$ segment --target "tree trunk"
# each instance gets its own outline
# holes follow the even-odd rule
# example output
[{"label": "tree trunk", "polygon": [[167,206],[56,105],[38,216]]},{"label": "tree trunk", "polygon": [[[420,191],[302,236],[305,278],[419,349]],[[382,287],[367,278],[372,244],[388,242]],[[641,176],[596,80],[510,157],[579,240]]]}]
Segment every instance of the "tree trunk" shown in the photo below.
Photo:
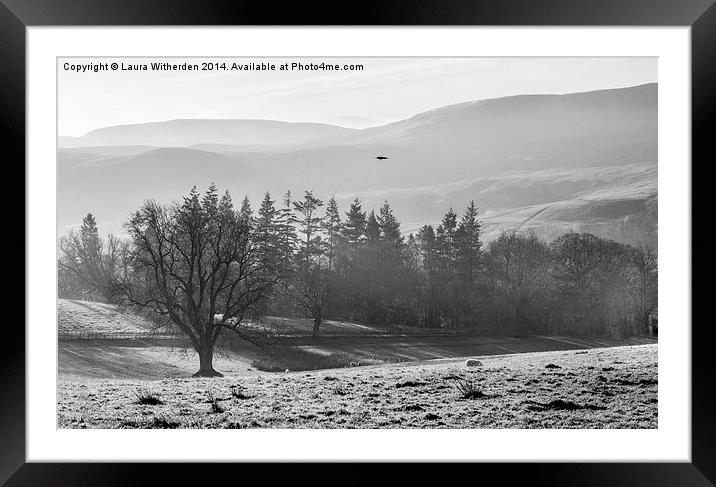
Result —
[{"label": "tree trunk", "polygon": [[316,314],[314,317],[313,331],[312,334],[313,337],[318,337],[319,333],[320,325],[322,321],[320,314]]},{"label": "tree trunk", "polygon": [[[213,346],[209,343],[202,343],[198,351],[200,363],[200,368],[192,377],[222,377],[224,375],[214,370],[213,365]],[[207,337],[207,342],[209,341]]]}]

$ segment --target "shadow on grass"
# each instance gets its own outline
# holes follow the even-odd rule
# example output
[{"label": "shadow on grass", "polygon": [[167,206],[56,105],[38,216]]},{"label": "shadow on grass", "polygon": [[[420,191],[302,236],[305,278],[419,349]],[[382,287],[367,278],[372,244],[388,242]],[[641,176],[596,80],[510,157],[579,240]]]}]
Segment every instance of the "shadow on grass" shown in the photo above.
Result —
[{"label": "shadow on grass", "polygon": [[272,372],[282,372],[286,370],[295,371],[300,371],[347,367],[354,359],[350,354],[337,353],[326,355],[317,354],[304,350],[289,346],[281,345],[272,345],[264,348],[260,357],[251,363],[257,370]]},{"label": "shadow on grass", "polygon": [[398,358],[389,358],[344,352],[322,353],[316,353],[295,346],[283,344],[276,344],[263,347],[258,358],[252,361],[252,366],[261,371],[274,372],[315,370],[385,364],[390,363],[398,363],[405,360]]}]

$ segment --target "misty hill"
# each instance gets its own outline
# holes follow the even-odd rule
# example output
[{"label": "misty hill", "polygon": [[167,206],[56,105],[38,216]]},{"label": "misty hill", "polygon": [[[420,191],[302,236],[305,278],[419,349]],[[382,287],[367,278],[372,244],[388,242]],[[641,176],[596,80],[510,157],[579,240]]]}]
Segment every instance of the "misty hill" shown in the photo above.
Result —
[{"label": "misty hill", "polygon": [[[596,132],[617,132],[636,123],[653,123],[657,105],[657,84],[649,84],[640,86],[561,95],[521,95],[467,102],[439,108],[418,114],[406,120],[371,129],[364,129],[364,133],[376,137],[389,135],[416,138],[442,133],[456,140],[488,134],[503,138],[513,136],[519,130],[525,136],[538,141],[550,136],[555,130],[561,130],[567,135],[590,135]],[[604,127],[604,118],[613,119],[618,126]],[[540,124],[535,124],[535,119],[539,120]]]},{"label": "misty hill", "polygon": [[[82,155],[79,157],[96,156],[108,157],[121,156],[129,156],[136,155],[153,150],[157,149],[160,147],[139,145],[140,146],[126,145],[119,145],[117,146],[93,146],[86,148],[81,146],[75,147],[66,147],[62,149],[62,153],[68,158],[73,154]],[[69,139],[66,137],[60,137],[60,139]]]},{"label": "misty hill", "polygon": [[[203,189],[212,182],[231,191],[236,200],[246,194],[256,203],[266,189],[277,199],[288,188],[298,195],[309,188],[325,199],[336,193],[343,209],[354,196],[360,196],[367,208],[377,207],[386,198],[393,203],[406,231],[437,220],[451,205],[460,211],[471,198],[476,200],[487,223],[498,229],[533,228],[547,236],[555,229],[588,227],[618,240],[632,240],[618,229],[626,218],[646,226],[633,234],[655,234],[656,214],[648,211],[646,201],[656,198],[657,124],[657,84],[563,95],[525,95],[463,103],[435,109],[398,122],[366,129],[349,129],[321,124],[295,124],[255,120],[182,120],[106,128],[95,131],[73,142],[81,147],[58,150],[58,228],[78,223],[85,212],[93,211],[107,231],[118,231],[118,224],[147,197],[166,201],[184,194],[195,184]],[[615,202],[611,211],[593,214],[596,201]],[[376,154],[389,157],[384,161],[374,160]]]},{"label": "misty hill", "polygon": [[184,147],[196,144],[213,144],[254,145],[258,144],[275,145],[304,143],[314,139],[335,136],[352,131],[349,129],[320,123],[294,123],[266,120],[220,119],[178,119],[167,121],[107,127],[92,131],[81,137],[60,137],[58,147],[144,145],[163,147]]},{"label": "misty hill", "polygon": [[378,207],[387,198],[401,215],[404,232],[414,232],[427,221],[439,221],[447,208],[452,207],[459,211],[473,198],[480,206],[486,237],[495,237],[503,230],[533,230],[543,238],[550,239],[569,230],[586,231],[617,240],[634,243],[644,239],[655,246],[657,231],[656,198],[657,192],[657,167],[651,164],[616,167],[567,168],[532,171],[512,171],[495,176],[477,178],[451,183],[387,191],[377,191],[336,195],[340,206],[348,206],[354,197],[359,197],[367,207]]}]

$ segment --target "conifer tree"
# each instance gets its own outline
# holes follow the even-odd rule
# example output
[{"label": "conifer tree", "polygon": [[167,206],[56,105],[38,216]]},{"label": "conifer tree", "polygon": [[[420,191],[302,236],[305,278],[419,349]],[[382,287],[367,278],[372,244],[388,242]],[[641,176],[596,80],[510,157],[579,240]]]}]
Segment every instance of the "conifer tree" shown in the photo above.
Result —
[{"label": "conifer tree", "polygon": [[464,285],[470,286],[474,283],[480,262],[481,243],[481,223],[478,219],[478,210],[473,199],[466,209],[459,224],[456,239],[456,243],[458,250],[458,264]]},{"label": "conifer tree", "polygon": [[302,266],[307,267],[314,263],[320,265],[320,261],[322,254],[322,238],[321,234],[323,217],[319,216],[319,209],[324,205],[323,201],[314,196],[312,191],[305,191],[304,199],[299,201],[294,201],[293,206],[299,216],[297,221],[299,229],[299,233],[303,235],[300,244],[298,256]]},{"label": "conifer tree", "polygon": [[97,262],[100,258],[99,254],[101,249],[101,243],[97,226],[96,221],[92,213],[88,213],[83,219],[80,231],[81,239],[85,249],[88,258],[93,262]]},{"label": "conifer tree", "polygon": [[381,239],[388,244],[398,249],[403,245],[403,238],[400,231],[400,223],[395,216],[389,203],[386,200],[379,211],[379,215],[377,219],[380,229]]},{"label": "conifer tree", "polygon": [[339,239],[341,234],[342,228],[340,216],[337,203],[333,195],[329,200],[326,209],[326,213],[323,220],[322,225],[325,235],[326,256],[328,261],[327,265],[328,271],[335,270],[336,250],[339,244]]},{"label": "conifer tree", "polygon": [[253,212],[251,206],[250,201],[247,195],[245,195],[242,201],[241,207],[239,212],[240,218],[244,223],[251,225],[253,222]]},{"label": "conifer tree", "polygon": [[441,269],[447,274],[449,279],[454,272],[454,265],[456,258],[456,242],[457,216],[451,207],[443,217],[442,221],[437,230],[436,242],[439,255]]},{"label": "conifer tree", "polygon": [[282,274],[281,265],[280,231],[276,208],[269,192],[267,191],[258,212],[258,216],[255,222],[254,237],[258,246],[264,269],[270,272]]},{"label": "conifer tree", "polygon": [[362,210],[360,201],[356,198],[351,204],[348,212],[346,212],[346,220],[343,226],[343,236],[349,246],[355,248],[366,239],[366,213]]},{"label": "conifer tree", "polygon": [[297,236],[295,231],[296,219],[293,209],[293,204],[291,192],[289,189],[284,195],[282,199],[282,206],[277,212],[277,229],[279,233],[278,243],[279,263],[284,273],[290,272],[293,268],[294,264],[294,253],[297,248]]},{"label": "conifer tree", "polygon": [[273,257],[276,252],[278,245],[278,240],[279,232],[277,220],[277,211],[272,200],[269,192],[267,191],[258,212],[258,216],[256,220],[256,238],[265,257],[266,258]]},{"label": "conifer tree", "polygon": [[440,308],[441,318],[450,326],[456,327],[458,323],[458,313],[457,304],[459,300],[456,295],[460,292],[457,277],[457,215],[451,207],[443,218],[437,230],[436,241],[437,259],[439,275],[437,280],[440,298]]},{"label": "conifer tree", "polygon": [[379,241],[381,237],[381,227],[376,216],[374,211],[371,211],[366,220],[366,224],[365,231],[366,238],[369,243],[374,243]]},{"label": "conifer tree", "polygon": [[215,215],[218,210],[218,195],[216,186],[212,183],[209,187],[207,191],[204,195],[202,199],[202,205],[209,216]]}]

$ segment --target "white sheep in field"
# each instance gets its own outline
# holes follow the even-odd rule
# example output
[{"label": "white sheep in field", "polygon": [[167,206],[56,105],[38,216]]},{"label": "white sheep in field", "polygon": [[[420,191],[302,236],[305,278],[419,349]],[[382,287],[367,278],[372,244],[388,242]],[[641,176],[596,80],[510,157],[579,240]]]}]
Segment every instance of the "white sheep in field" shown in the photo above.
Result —
[{"label": "white sheep in field", "polygon": [[465,366],[469,367],[480,366],[483,364],[478,360],[474,359],[467,359],[465,362]]},{"label": "white sheep in field", "polygon": [[350,362],[349,366],[352,367],[354,367],[361,366],[361,362]]}]

